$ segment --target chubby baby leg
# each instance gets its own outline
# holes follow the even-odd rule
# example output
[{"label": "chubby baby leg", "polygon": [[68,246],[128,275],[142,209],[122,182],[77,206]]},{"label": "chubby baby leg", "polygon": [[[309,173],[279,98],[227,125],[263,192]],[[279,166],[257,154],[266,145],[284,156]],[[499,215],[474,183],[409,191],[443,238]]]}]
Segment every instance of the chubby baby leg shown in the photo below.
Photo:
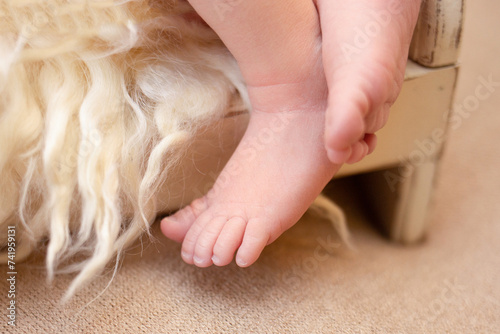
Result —
[{"label": "chubby baby leg", "polygon": [[[328,93],[321,60],[321,43],[319,23],[316,9],[313,3],[308,1],[259,0],[251,1],[217,1],[191,0],[192,5],[205,20],[221,37],[237,60],[247,83],[253,110],[248,128],[241,142],[209,193],[178,212],[162,221],[162,231],[169,238],[182,242],[182,257],[188,263],[203,267],[213,265],[225,265],[231,262],[235,252],[237,265],[247,266],[256,261],[264,247],[297,222],[339,167],[328,160],[323,139],[324,120]],[[234,5],[221,16],[217,4]]]},{"label": "chubby baby leg", "polygon": [[[410,40],[418,14],[420,0],[349,0],[285,1],[191,0],[193,6],[221,37],[236,58],[248,85],[250,97],[254,110],[245,136],[214,187],[207,195],[162,222],[162,229],[165,235],[175,240],[183,241],[183,259],[198,266],[221,265],[229,263],[237,249],[237,263],[244,267],[255,261],[265,245],[273,241],[284,231],[295,223],[342,163],[358,161],[373,150],[376,143],[375,132],[386,123],[390,106],[395,100],[401,88]],[[250,160],[246,149],[256,145],[265,132],[271,131],[273,140],[259,146]],[[271,122],[287,119],[281,131],[272,131]]]},{"label": "chubby baby leg", "polygon": [[325,144],[330,160],[335,163],[354,162],[358,161],[375,148],[374,133],[384,126],[388,118],[389,108],[394,102],[399,94],[403,82],[409,47],[420,7],[420,0],[317,0],[318,10],[320,15],[323,39],[323,62],[329,90],[328,105],[325,128]]}]

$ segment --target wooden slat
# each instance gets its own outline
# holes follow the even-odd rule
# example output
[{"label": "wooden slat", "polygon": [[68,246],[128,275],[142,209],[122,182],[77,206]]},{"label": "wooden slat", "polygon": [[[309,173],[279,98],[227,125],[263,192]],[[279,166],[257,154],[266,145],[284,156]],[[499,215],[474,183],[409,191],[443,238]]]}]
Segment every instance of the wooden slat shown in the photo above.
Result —
[{"label": "wooden slat", "polygon": [[464,4],[464,0],[423,0],[420,14],[414,34],[409,54],[409,58],[424,66],[431,67],[437,67],[451,65],[457,62],[461,38]]}]

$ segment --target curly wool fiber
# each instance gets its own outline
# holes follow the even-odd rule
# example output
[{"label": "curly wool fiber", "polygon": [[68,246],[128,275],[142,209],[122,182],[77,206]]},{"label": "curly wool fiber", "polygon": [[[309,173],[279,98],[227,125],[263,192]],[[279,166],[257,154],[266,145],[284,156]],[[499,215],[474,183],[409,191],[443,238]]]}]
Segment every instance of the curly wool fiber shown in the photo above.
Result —
[{"label": "curly wool fiber", "polygon": [[[48,240],[46,263],[49,279],[62,261],[83,254],[84,260],[71,265],[70,269],[78,272],[65,297],[73,295],[76,289],[102,270],[108,262],[148,230],[158,211],[155,195],[197,128],[228,110],[232,97],[238,92],[244,99],[246,93],[236,63],[214,33],[204,25],[184,19],[192,10],[186,2],[173,0],[156,1],[136,0],[0,0],[0,194],[0,246],[6,246],[7,226],[17,226],[17,260],[27,257],[40,243]],[[7,256],[4,252],[1,261],[6,262]],[[125,212],[132,212],[131,217],[126,217]]]}]

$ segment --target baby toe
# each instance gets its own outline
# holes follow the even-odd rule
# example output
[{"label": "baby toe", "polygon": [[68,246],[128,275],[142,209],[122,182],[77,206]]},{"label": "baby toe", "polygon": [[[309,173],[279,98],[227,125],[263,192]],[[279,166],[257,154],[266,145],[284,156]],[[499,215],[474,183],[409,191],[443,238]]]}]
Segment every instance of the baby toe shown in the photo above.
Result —
[{"label": "baby toe", "polygon": [[353,164],[361,160],[368,154],[369,150],[367,143],[362,140],[353,145],[352,147],[352,151],[351,155],[347,161],[346,162],[346,163],[351,164]]},{"label": "baby toe", "polygon": [[226,217],[217,217],[208,223],[200,234],[196,242],[193,259],[194,264],[199,267],[207,267],[212,265],[212,259],[214,246],[224,226],[228,220]]},{"label": "baby toe", "polygon": [[351,155],[352,150],[350,146],[348,148],[341,150],[335,150],[327,148],[327,155],[329,160],[333,163],[339,164],[343,164],[346,160],[348,160]]},{"label": "baby toe", "polygon": [[206,225],[211,221],[212,217],[210,214],[206,213],[200,215],[195,221],[190,228],[185,237],[183,242],[182,247],[181,255],[184,261],[189,264],[194,264],[194,253],[197,241],[201,233]]},{"label": "baby toe", "polygon": [[265,229],[262,228],[263,224],[252,224],[249,222],[245,231],[242,243],[238,251],[236,258],[236,263],[241,267],[247,267],[254,263],[259,257],[261,253],[270,240],[270,238]]},{"label": "baby toe", "polygon": [[188,231],[199,215],[207,208],[207,204],[204,197],[194,201],[188,206],[178,211],[174,214],[165,218],[161,222],[161,230],[164,235],[168,238],[177,242],[182,242],[184,239]]},{"label": "baby toe", "polygon": [[246,225],[246,221],[239,217],[234,217],[229,220],[224,226],[219,236],[213,249],[213,255],[212,260],[215,265],[220,266],[228,265],[232,261],[234,254],[238,248],[241,244],[245,230]]}]

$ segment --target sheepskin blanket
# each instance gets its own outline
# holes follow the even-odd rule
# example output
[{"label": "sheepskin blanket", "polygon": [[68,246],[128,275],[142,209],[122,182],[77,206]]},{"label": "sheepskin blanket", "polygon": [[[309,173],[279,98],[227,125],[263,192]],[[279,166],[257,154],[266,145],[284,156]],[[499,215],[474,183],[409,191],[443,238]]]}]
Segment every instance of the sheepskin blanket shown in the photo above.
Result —
[{"label": "sheepskin blanket", "polygon": [[142,234],[147,233],[159,210],[156,198],[158,189],[199,127],[226,114],[235,96],[246,101],[245,88],[235,61],[212,30],[194,17],[194,12],[187,2],[179,0],[0,0],[0,244],[2,263],[8,260],[8,228],[16,231],[16,261],[20,261],[42,243],[47,243],[46,263],[49,279],[57,268],[78,253],[80,261],[73,261],[64,268],[78,273],[66,295],[71,296],[77,288],[99,272]]}]

